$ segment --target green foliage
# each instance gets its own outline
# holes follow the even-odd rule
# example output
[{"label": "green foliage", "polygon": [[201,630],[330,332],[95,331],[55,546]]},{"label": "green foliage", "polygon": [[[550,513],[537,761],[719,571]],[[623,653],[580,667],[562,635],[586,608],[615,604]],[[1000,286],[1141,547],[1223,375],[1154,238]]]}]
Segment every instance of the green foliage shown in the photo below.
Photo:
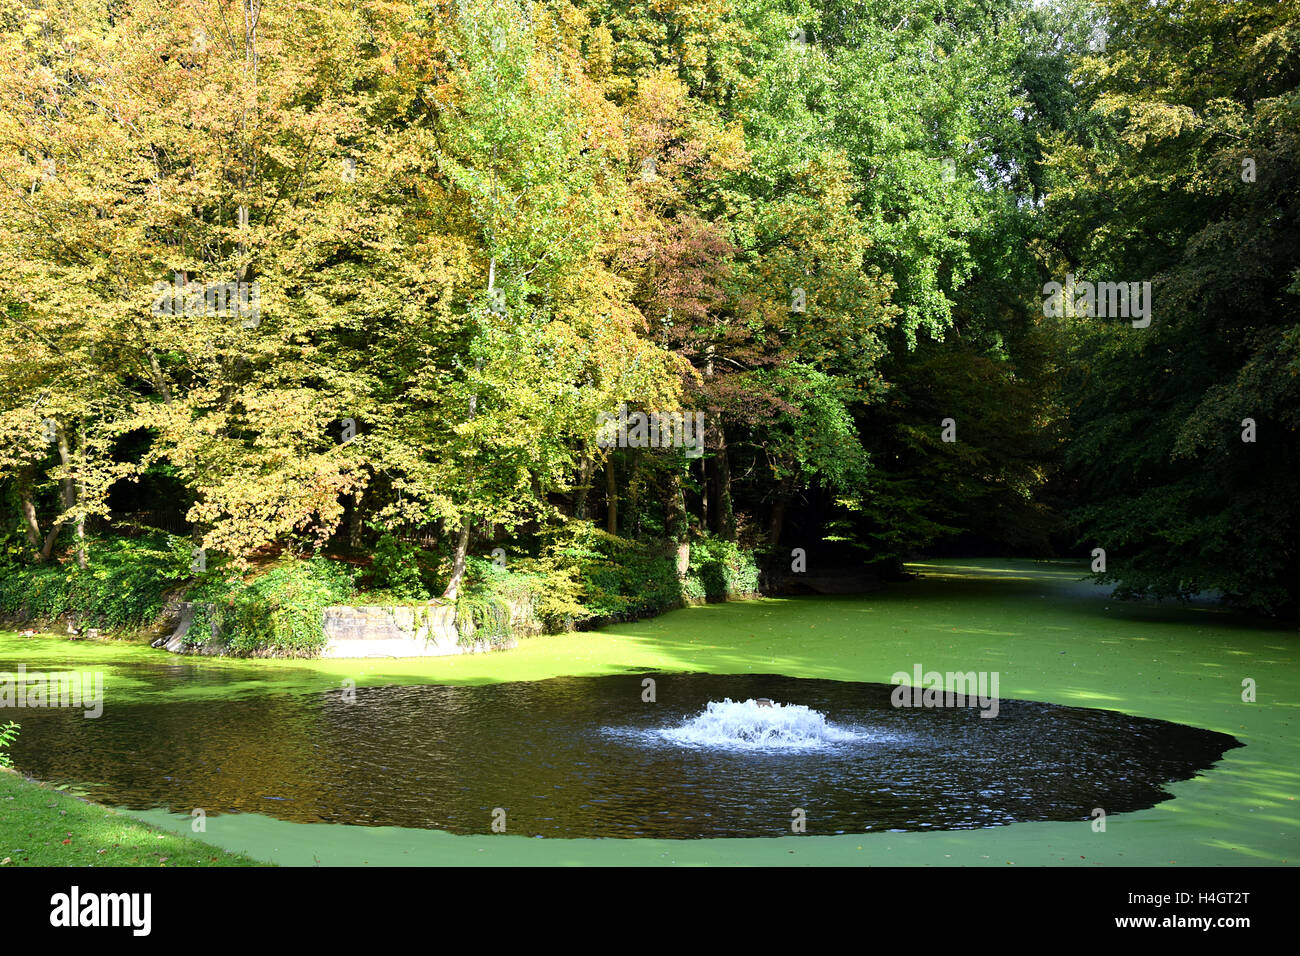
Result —
[{"label": "green foliage", "polygon": [[223,634],[228,617],[224,606],[206,601],[200,601],[194,603],[194,611],[191,622],[182,639],[182,643],[190,647],[196,647],[222,640]]},{"label": "green foliage", "polygon": [[[631,540],[606,533],[587,522],[571,521],[551,533],[542,558],[516,558],[508,571],[481,560],[469,575],[469,592],[477,602],[489,595],[495,598],[532,604],[539,624],[547,631],[562,631],[657,614],[691,601],[718,600],[758,593],[759,570],[752,554],[734,543],[705,535],[692,544],[690,568],[684,581],[677,578],[675,550],[669,542]],[[475,626],[502,613],[473,603],[470,608]]]},{"label": "green foliage", "polygon": [[832,0],[820,6],[819,43],[826,51],[828,81],[821,97],[825,124],[850,161],[863,220],[870,224],[873,262],[883,262],[897,287],[896,302],[902,309],[901,327],[910,341],[923,329],[938,337],[953,324],[956,293],[979,271],[979,236],[1004,218],[1008,193],[1023,190],[1025,85],[1017,58],[1024,40],[1018,21],[1025,15],[1013,3],[978,0]]},{"label": "green foliage", "polygon": [[5,752],[17,737],[20,725],[10,720],[4,725],[0,727],[0,767],[12,768],[12,758]]},{"label": "green foliage", "polygon": [[[858,532],[874,560],[903,559],[921,549],[944,545],[991,548],[1041,556],[1051,553],[1050,537],[1057,523],[1043,500],[1046,482],[1059,456],[1061,428],[1054,404],[1055,385],[1038,332],[1029,332],[1012,339],[1013,322],[985,315],[980,323],[964,322],[966,337],[953,336],[941,342],[921,341],[913,353],[894,359],[894,385],[887,400],[870,411],[872,462],[871,491],[865,498]],[[1001,355],[991,344],[979,344],[973,332],[999,331],[1013,343],[1019,362]],[[956,441],[944,441],[944,420],[953,420]]]},{"label": "green foliage", "polygon": [[[526,581],[534,614],[541,628],[548,632],[560,632],[574,629],[590,621],[594,616],[584,602],[585,595],[581,563],[565,558],[550,556],[539,560],[525,559],[516,562],[519,569],[508,572],[512,579]],[[502,584],[494,579],[477,583],[475,587],[501,588]]]},{"label": "green foliage", "polygon": [[[1140,329],[1113,318],[1066,318],[1069,499],[1080,553],[1099,546],[1107,551],[1106,579],[1124,596],[1184,596],[1215,591],[1240,606],[1271,613],[1294,613],[1300,606],[1300,498],[1293,493],[1300,464],[1300,300],[1294,285],[1300,235],[1293,199],[1300,191],[1300,4],[1293,0],[1153,4],[1140,0],[1104,0],[1110,38],[1104,58],[1080,53],[1073,62],[1081,104],[1102,134],[1070,128],[1049,140],[1046,164],[1050,194],[1044,212],[1057,235],[1048,263],[1057,282],[1069,271],[1087,281],[1151,281],[1151,325]],[[1255,440],[1243,440],[1247,418],[1254,422]]]},{"label": "green foliage", "polygon": [[476,594],[466,590],[459,595],[456,602],[456,623],[459,644],[469,646],[484,642],[494,647],[500,647],[510,642],[514,634],[511,624],[512,612],[510,600],[495,593]]},{"label": "green foliage", "polygon": [[391,534],[384,533],[375,546],[371,571],[371,580],[373,587],[402,600],[427,600],[430,595],[424,584],[419,564],[420,550],[414,543],[406,542]]},{"label": "green foliage", "polygon": [[[126,628],[149,620],[169,586],[191,578],[189,539],[99,540],[102,529],[192,521],[198,540],[240,569],[306,542],[363,547],[361,528],[441,536],[431,553],[382,533],[366,583],[382,600],[425,601],[436,583],[461,604],[464,633],[500,640],[510,625],[501,605],[530,594],[546,627],[590,626],[753,589],[755,569],[738,542],[796,532],[810,540],[847,540],[871,561],[896,563],[922,549],[1048,553],[1068,512],[1082,541],[1111,549],[1108,576],[1126,594],[1214,591],[1263,611],[1300,607],[1300,497],[1290,493],[1300,461],[1300,232],[1292,198],[1300,192],[1300,0],[587,0],[327,5],[285,0],[239,43],[210,45],[200,70],[121,51],[171,49],[191,13],[77,3],[11,5],[0,39],[0,136],[17,147],[1,152],[0,230],[0,562],[0,613]],[[219,565],[201,576],[195,638],[213,625],[242,653],[311,653],[320,602],[348,588],[319,571],[289,565],[234,584]],[[1038,290],[1072,272],[1084,281],[1152,281],[1157,311],[1149,328],[1044,316]],[[706,415],[707,454],[698,460],[664,447],[604,449],[593,441],[596,420],[621,404]],[[204,310],[142,311],[155,284],[183,274],[199,285],[251,275],[263,287],[265,320],[248,325]],[[538,534],[545,542],[502,570],[464,556],[492,535]],[[258,103],[258,122],[230,125],[227,103]],[[694,544],[690,574],[679,581],[672,544]],[[1243,418],[1257,423],[1258,441],[1239,441]],[[91,564],[79,570],[68,552],[85,544]],[[955,420],[957,441],[939,440],[945,418]]]},{"label": "green foliage", "polygon": [[[572,521],[552,532],[542,558],[517,557],[508,569],[478,555],[467,558],[466,586],[455,604],[462,643],[501,646],[517,637],[511,607],[532,608],[538,629],[558,631],[656,614],[690,600],[716,600],[757,592],[758,571],[751,555],[733,543],[705,536],[693,545],[691,567],[685,582],[677,579],[673,552],[665,541],[636,541],[610,535],[587,522]],[[184,640],[191,647],[216,641],[227,653],[244,656],[314,656],[324,647],[323,608],[354,601],[356,569],[337,560],[290,560],[244,579],[227,572],[218,561],[192,582],[184,597],[194,604],[194,615]],[[72,565],[12,566],[0,579],[0,610],[11,617],[50,620],[72,613],[83,623],[113,628],[148,625],[161,613],[165,592],[190,573],[191,549],[187,539],[161,537],[150,540],[97,541],[85,572]],[[387,536],[375,559],[384,569],[382,597],[399,596],[418,601],[427,599],[427,591],[403,588],[403,576],[416,568],[417,549]]]},{"label": "green foliage", "polygon": [[[455,604],[462,643],[469,644],[484,640],[497,646],[517,636],[520,625],[548,632],[558,632],[658,614],[689,601],[716,600],[753,594],[758,591],[758,569],[752,555],[734,543],[706,536],[693,545],[690,571],[684,581],[677,580],[674,548],[669,542],[632,540],[611,535],[584,521],[571,521],[548,532],[541,557],[511,557],[508,568],[474,556],[469,557],[465,588]],[[536,620],[511,623],[511,607],[530,608]]]},{"label": "green foliage", "polygon": [[181,577],[189,574],[190,551],[183,539],[155,537],[93,540],[88,547],[89,558],[85,570],[72,563],[37,565],[10,563],[0,574],[0,613],[14,619],[50,622],[69,614],[83,625],[115,630],[141,627],[153,621],[162,609],[165,593]]},{"label": "green foliage", "polygon": [[235,655],[309,657],[319,653],[326,641],[323,631],[323,613],[326,606],[347,603],[353,593],[353,571],[347,565],[319,558],[282,564],[256,577],[249,583],[237,580],[210,583],[192,592],[189,598],[199,604],[189,632],[195,643],[208,641],[210,626],[214,624],[227,651]]},{"label": "green foliage", "polygon": [[[573,617],[572,626],[589,626],[601,621],[624,620],[656,613],[680,604],[682,596],[673,561],[664,542],[645,543],[611,535],[585,522],[567,522],[552,538],[545,562],[552,571],[559,572],[561,585],[570,580],[568,596],[580,605],[582,611]],[[557,609],[549,607],[542,613],[553,620]]]},{"label": "green foliage", "polygon": [[736,543],[713,537],[705,537],[692,543],[688,574],[682,586],[683,594],[689,600],[725,600],[733,597],[753,595],[759,591],[759,568],[752,553],[739,547]]},{"label": "green foliage", "polygon": [[470,554],[466,560],[466,584],[455,601],[458,642],[465,647],[487,642],[491,647],[502,647],[518,637],[512,620],[514,607],[527,608],[535,605],[545,587],[545,581],[539,575],[520,570],[513,572],[488,559]]}]

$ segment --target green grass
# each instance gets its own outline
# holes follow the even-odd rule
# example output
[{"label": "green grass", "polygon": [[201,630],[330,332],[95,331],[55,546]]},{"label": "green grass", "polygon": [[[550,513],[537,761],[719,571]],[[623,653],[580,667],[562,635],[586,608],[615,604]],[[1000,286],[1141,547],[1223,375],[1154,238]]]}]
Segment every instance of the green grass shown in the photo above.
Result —
[{"label": "green grass", "polygon": [[[1215,769],[1169,788],[1175,798],[1140,812],[1109,815],[1106,833],[1093,833],[1089,822],[1024,823],[981,830],[745,840],[531,840],[509,834],[465,838],[432,830],[287,823],[254,814],[210,816],[205,841],[290,865],[405,864],[750,864],[1079,865],[1294,865],[1300,852],[1300,633],[1210,608],[1117,603],[1080,580],[1081,566],[1023,561],[947,561],[918,566],[924,578],[861,597],[771,599],[691,607],[602,631],[531,638],[509,652],[440,658],[302,661],[169,658],[147,648],[0,635],[0,671],[22,659],[30,669],[94,665],[106,671],[106,708],[133,699],[216,698],[337,688],[345,678],[364,686],[405,683],[484,683],[652,670],[758,673],[889,683],[891,675],[920,663],[926,670],[997,670],[1001,696],[1117,710],[1231,733],[1247,746],[1229,751]],[[176,833],[188,834],[190,818],[160,810],[132,814]],[[199,680],[172,684],[151,677],[167,661],[193,669]],[[1243,703],[1241,681],[1249,676],[1258,684],[1257,702]]]},{"label": "green grass", "polygon": [[210,845],[172,831],[159,829],[132,817],[76,797],[10,771],[0,770],[0,866],[263,866],[262,861]]}]

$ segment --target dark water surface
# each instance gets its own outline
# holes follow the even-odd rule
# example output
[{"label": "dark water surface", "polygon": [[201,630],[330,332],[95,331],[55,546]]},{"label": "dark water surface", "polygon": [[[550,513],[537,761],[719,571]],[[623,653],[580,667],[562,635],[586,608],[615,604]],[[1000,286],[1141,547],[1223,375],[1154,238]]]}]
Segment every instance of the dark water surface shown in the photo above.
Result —
[{"label": "dark water surface", "polygon": [[[356,689],[353,703],[341,691],[107,706],[99,719],[85,719],[80,710],[2,710],[0,720],[17,719],[23,727],[12,751],[16,768],[39,778],[72,785],[94,800],[135,809],[164,808],[183,813],[257,812],[292,821],[437,828],[459,833],[492,833],[493,810],[502,808],[508,833],[551,837],[732,837],[789,835],[795,809],[805,811],[807,834],[987,827],[1021,821],[1086,820],[1098,806],[1108,814],[1144,809],[1170,797],[1161,785],[1205,771],[1239,742],[1229,735],[1107,711],[1002,699],[997,718],[981,718],[977,708],[893,708],[888,685],[756,675],[655,675],[657,702],[643,702],[643,674],[475,686],[399,686]],[[664,735],[702,712],[709,702],[761,698],[809,707],[824,714],[831,728],[791,746],[755,746],[740,739]]]}]

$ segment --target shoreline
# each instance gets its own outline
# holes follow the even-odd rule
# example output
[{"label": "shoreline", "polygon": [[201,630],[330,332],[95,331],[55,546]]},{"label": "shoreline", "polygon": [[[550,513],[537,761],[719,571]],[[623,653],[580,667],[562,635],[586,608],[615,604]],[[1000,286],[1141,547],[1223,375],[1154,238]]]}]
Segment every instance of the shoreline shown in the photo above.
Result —
[{"label": "shoreline", "polygon": [[[1229,733],[1246,745],[1231,751],[1209,772],[1167,787],[1173,798],[1136,813],[1113,815],[1107,833],[1093,833],[1087,821],[1014,824],[975,830],[686,841],[531,839],[504,834],[474,838],[415,828],[288,823],[250,814],[211,816],[205,839],[214,846],[259,854],[284,865],[440,864],[763,865],[1293,865],[1300,856],[1300,762],[1300,747],[1286,703],[1300,699],[1300,643],[1294,630],[1266,627],[1226,611],[1122,604],[1074,586],[1078,576],[1060,564],[966,559],[924,563],[922,578],[862,597],[771,598],[695,606],[603,630],[528,638],[507,654],[411,659],[314,660],[183,658],[222,682],[189,690],[189,697],[329,689],[350,678],[359,686],[408,683],[486,683],[649,671],[780,674],[883,683],[916,661],[933,670],[999,669],[1004,697],[1115,710]],[[154,809],[129,815],[174,833],[188,832],[189,818]],[[141,691],[127,673],[108,673],[108,707]],[[1259,703],[1241,701],[1241,678],[1259,682]],[[94,649],[81,642],[62,642],[84,659]],[[0,659],[16,639],[0,637]],[[138,652],[122,652],[127,664],[139,660]]]}]

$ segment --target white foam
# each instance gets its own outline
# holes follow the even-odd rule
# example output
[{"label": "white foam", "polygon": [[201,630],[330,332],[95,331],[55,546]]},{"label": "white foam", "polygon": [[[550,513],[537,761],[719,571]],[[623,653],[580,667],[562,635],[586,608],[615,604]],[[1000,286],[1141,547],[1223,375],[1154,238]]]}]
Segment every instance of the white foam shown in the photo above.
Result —
[{"label": "white foam", "polygon": [[657,731],[660,736],[676,744],[699,747],[727,747],[757,749],[809,749],[862,738],[863,734],[829,723],[823,714],[802,705],[784,705],[777,703],[760,707],[754,699],[736,703],[728,698],[721,702],[709,702],[704,711],[679,727]]}]

